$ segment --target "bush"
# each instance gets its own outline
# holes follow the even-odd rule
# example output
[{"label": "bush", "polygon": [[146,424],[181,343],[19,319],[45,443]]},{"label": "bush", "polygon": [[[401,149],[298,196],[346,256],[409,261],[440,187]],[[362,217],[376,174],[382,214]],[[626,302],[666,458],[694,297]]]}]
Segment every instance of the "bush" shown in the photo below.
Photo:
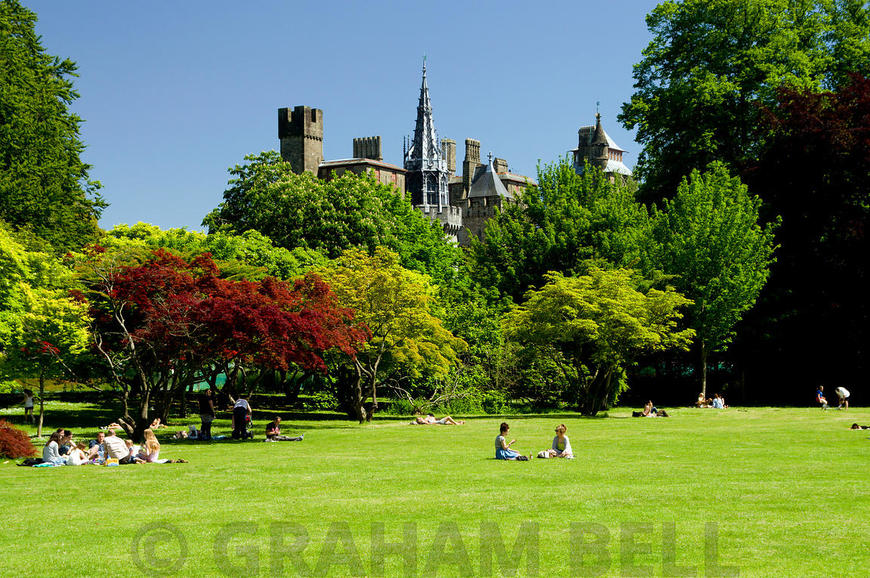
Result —
[{"label": "bush", "polygon": [[4,420],[0,420],[0,456],[12,459],[34,456],[37,452],[27,433],[10,425]]},{"label": "bush", "polygon": [[331,392],[321,391],[303,399],[303,406],[306,411],[332,411],[337,409],[338,403],[335,397]]}]

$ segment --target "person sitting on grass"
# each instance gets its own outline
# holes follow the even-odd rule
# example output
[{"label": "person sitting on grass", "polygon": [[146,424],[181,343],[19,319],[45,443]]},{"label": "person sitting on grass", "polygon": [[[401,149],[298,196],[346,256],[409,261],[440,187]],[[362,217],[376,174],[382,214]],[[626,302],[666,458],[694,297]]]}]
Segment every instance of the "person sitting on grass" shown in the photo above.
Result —
[{"label": "person sitting on grass", "polygon": [[61,456],[65,456],[69,454],[74,447],[73,437],[73,433],[69,430],[62,430],[61,438],[59,444],[59,453]]},{"label": "person sitting on grass", "polygon": [[710,408],[713,400],[709,398],[705,398],[704,392],[699,393],[698,399],[695,404],[697,408]]},{"label": "person sitting on grass", "polygon": [[110,428],[107,435],[104,439],[104,443],[106,459],[113,459],[117,460],[119,464],[127,464],[131,463],[132,458],[130,449],[123,439],[117,436],[114,428]]},{"label": "person sitting on grass", "polygon": [[828,404],[824,395],[824,388],[821,384],[817,389],[816,396],[816,401],[820,404],[822,409],[825,410],[828,408]]},{"label": "person sitting on grass", "polygon": [[266,437],[264,441],[303,441],[304,435],[293,437],[281,435],[280,428],[281,419],[280,416],[275,416],[274,421],[267,424],[265,432],[266,433]]},{"label": "person sitting on grass", "polygon": [[145,441],[138,454],[133,460],[137,463],[155,463],[159,460],[160,445],[153,430],[151,428],[144,430],[144,437]]},{"label": "person sitting on grass", "polygon": [[59,454],[59,443],[61,440],[61,434],[57,432],[53,432],[43,449],[43,463],[49,463],[53,465],[64,465],[67,461],[65,457]]},{"label": "person sitting on grass", "polygon": [[88,463],[88,459],[86,451],[87,447],[83,442],[78,442],[68,454],[67,465],[72,466],[76,466],[83,465]]},{"label": "person sitting on grass", "polygon": [[500,434],[495,438],[496,459],[507,460],[526,461],[530,459],[531,455],[527,457],[512,449],[510,447],[516,440],[511,440],[510,442],[506,442],[506,436],[510,429],[508,424],[504,422],[500,424]]},{"label": "person sitting on grass", "polygon": [[91,461],[101,462],[105,460],[105,444],[104,446],[105,434],[103,431],[99,431],[96,436],[96,439],[89,441],[88,459]]},{"label": "person sitting on grass", "polygon": [[417,417],[412,424],[421,425],[465,425],[465,420],[455,420],[449,415],[437,420],[433,414],[429,413],[426,417]]},{"label": "person sitting on grass", "polygon": [[723,409],[726,407],[724,402],[724,398],[719,395],[721,394],[715,393],[712,402],[712,407],[716,409]]}]

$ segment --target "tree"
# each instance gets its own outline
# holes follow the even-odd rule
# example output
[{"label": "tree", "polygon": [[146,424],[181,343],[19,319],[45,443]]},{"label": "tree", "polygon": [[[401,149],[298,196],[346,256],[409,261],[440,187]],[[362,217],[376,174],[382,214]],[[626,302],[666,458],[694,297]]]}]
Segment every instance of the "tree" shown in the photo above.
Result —
[{"label": "tree", "polygon": [[695,332],[690,329],[679,329],[680,309],[692,302],[669,287],[664,291],[652,289],[644,293],[636,289],[632,271],[623,269],[606,270],[594,269],[586,276],[568,277],[556,272],[548,274],[544,288],[529,291],[524,302],[506,315],[503,322],[506,338],[547,358],[557,367],[564,386],[573,390],[579,411],[585,415],[592,416],[616,403],[620,394],[627,389],[625,370],[640,353],[687,348]]},{"label": "tree", "polygon": [[98,193],[100,185],[88,179],[89,166],[80,159],[84,146],[79,137],[80,118],[67,109],[78,96],[69,77],[75,76],[76,63],[46,54],[35,31],[36,15],[15,0],[3,0],[0,4],[0,217],[15,228],[31,230],[60,249],[79,248],[97,236],[97,221],[105,204]]},{"label": "tree", "polygon": [[208,252],[220,267],[222,277],[236,279],[259,280],[267,276],[288,280],[303,276],[308,271],[324,265],[329,259],[315,250],[298,247],[290,249],[275,246],[269,238],[252,229],[237,235],[219,232],[207,235],[183,229],[172,229],[162,230],[156,226],[141,222],[132,226],[119,225],[108,231],[99,243],[107,249],[139,247],[145,248],[150,253],[153,249],[163,248],[182,256],[191,257]]},{"label": "tree", "polygon": [[753,306],[769,275],[770,267],[774,260],[774,233],[780,219],[763,226],[759,222],[760,198],[750,195],[738,177],[732,177],[723,163],[714,163],[704,174],[695,171],[681,183],[674,199],[664,201],[662,210],[654,210],[651,219],[656,242],[653,249],[652,266],[674,276],[672,281],[678,290],[693,301],[689,309],[690,326],[695,329],[700,351],[701,381],[702,392],[706,395],[708,354],[723,350],[733,337],[735,326],[745,312]]},{"label": "tree", "polygon": [[743,325],[745,337],[739,345],[750,377],[762,383],[778,382],[788,384],[787,388],[766,390],[779,399],[792,395],[796,401],[805,395],[798,392],[822,382],[855,383],[863,379],[870,367],[868,352],[870,317],[865,291],[868,280],[867,256],[869,252],[867,232],[870,228],[870,77],[855,76],[835,91],[781,90],[774,106],[765,111],[764,123],[772,132],[771,144],[745,174],[746,182],[765,199],[767,210],[782,214],[782,224],[777,233],[779,255],[757,305]]},{"label": "tree", "polygon": [[[433,289],[426,276],[402,267],[396,254],[380,246],[371,257],[362,249],[350,249],[337,259],[333,267],[319,272],[336,294],[341,305],[355,311],[357,320],[366,324],[371,333],[371,338],[351,360],[355,378],[346,385],[350,410],[360,422],[371,421],[373,412],[377,410],[377,388],[384,375],[395,373],[415,377],[426,375],[444,376],[458,361],[458,356],[466,347],[465,341],[453,336],[432,312]],[[368,411],[364,405],[372,398],[372,410]]]},{"label": "tree", "polygon": [[635,90],[630,102],[624,104],[619,120],[629,129],[637,128],[637,141],[644,144],[635,173],[642,179],[643,198],[656,200],[673,194],[683,176],[718,159],[734,170],[741,171],[763,151],[771,132],[760,125],[761,109],[774,103],[777,90],[783,86],[814,90],[839,86],[846,80],[848,71],[870,71],[870,6],[860,0],[818,0],[798,2],[787,0],[667,0],[658,5],[645,19],[653,38],[634,68]]},{"label": "tree", "polygon": [[91,340],[87,323],[86,308],[67,294],[72,282],[70,272],[52,256],[44,253],[27,251],[4,227],[0,226],[0,321],[0,373],[10,377],[34,377],[38,380],[39,415],[37,435],[41,437],[44,418],[44,396],[46,379],[74,377],[71,368],[75,358],[85,353]]},{"label": "tree", "polygon": [[300,247],[316,250],[334,259],[349,248],[365,248],[371,255],[378,246],[387,247],[399,254],[403,266],[428,274],[437,280],[450,279],[456,264],[462,257],[458,248],[450,244],[440,227],[412,207],[395,188],[378,182],[370,175],[355,175],[349,172],[329,181],[323,181],[308,173],[297,175],[276,151],[270,151],[245,157],[246,163],[235,167],[229,171],[233,178],[224,194],[224,201],[203,220],[210,233],[220,232],[238,234],[254,229],[272,240],[275,245],[289,249]]},{"label": "tree", "polygon": [[150,408],[153,403],[164,418],[172,397],[206,376],[215,367],[258,365],[285,371],[291,364],[325,372],[324,353],[337,348],[352,359],[359,343],[367,338],[366,330],[353,320],[352,311],[338,307],[330,290],[317,276],[309,275],[291,284],[268,277],[256,282],[221,279],[218,268],[207,253],[187,261],[159,248],[142,264],[125,265],[116,255],[97,247],[80,267],[92,313],[95,347],[103,359],[106,373],[119,390],[124,414],[119,423],[136,439],[150,423]]},{"label": "tree", "polygon": [[473,274],[482,286],[494,286],[518,303],[530,287],[542,287],[547,271],[558,271],[566,274],[581,273],[590,260],[600,266],[631,266],[640,258],[647,220],[646,209],[634,199],[634,184],[617,179],[613,181],[597,168],[587,166],[582,175],[578,175],[566,157],[555,163],[538,167],[538,184],[528,186],[520,195],[517,203],[509,204],[487,224],[483,242],[472,242],[471,255]]}]

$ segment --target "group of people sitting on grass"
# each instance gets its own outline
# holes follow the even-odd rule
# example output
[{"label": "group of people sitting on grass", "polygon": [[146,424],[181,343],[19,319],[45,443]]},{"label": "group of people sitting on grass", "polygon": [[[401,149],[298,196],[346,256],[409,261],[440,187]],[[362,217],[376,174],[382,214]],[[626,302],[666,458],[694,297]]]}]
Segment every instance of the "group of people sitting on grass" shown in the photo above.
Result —
[{"label": "group of people sitting on grass", "polygon": [[[573,459],[574,457],[569,439],[566,435],[567,428],[564,424],[560,424],[555,429],[556,436],[553,439],[551,448],[539,451],[537,457],[542,459],[555,458],[560,458]],[[527,456],[511,448],[511,445],[515,443],[515,439],[507,442],[506,437],[510,430],[509,424],[503,422],[500,426],[500,432],[495,441],[495,458],[502,460],[529,461],[533,455],[531,453]]]},{"label": "group of people sitting on grass", "polygon": [[716,392],[712,398],[705,398],[704,392],[700,392],[695,406],[699,408],[705,408],[724,409],[728,407],[725,402],[724,397],[717,393]]},{"label": "group of people sitting on grass", "polygon": [[[151,428],[144,430],[144,443],[136,446],[131,440],[118,437],[114,427],[109,427],[107,431],[99,431],[94,439],[87,444],[80,442],[73,442],[73,432],[60,428],[52,433],[43,450],[41,463],[32,465],[53,466],[67,465],[74,466],[90,464],[111,465],[142,463],[169,463],[173,460],[159,458],[160,444]],[[184,462],[184,460],[174,460],[174,462]]]}]

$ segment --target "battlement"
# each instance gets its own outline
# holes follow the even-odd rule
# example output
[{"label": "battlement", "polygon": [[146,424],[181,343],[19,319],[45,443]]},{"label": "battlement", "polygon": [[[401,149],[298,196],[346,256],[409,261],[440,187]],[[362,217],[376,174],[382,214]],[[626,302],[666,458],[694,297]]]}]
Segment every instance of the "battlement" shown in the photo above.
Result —
[{"label": "battlement", "polygon": [[323,159],[323,114],[322,110],[305,106],[297,106],[293,108],[278,108],[278,133],[282,158],[291,164],[293,171],[299,174],[306,171],[316,174]]},{"label": "battlement", "polygon": [[362,137],[353,139],[353,157],[360,159],[370,159],[379,161],[383,161],[381,136],[374,136],[372,137]]},{"label": "battlement", "polygon": [[444,229],[445,233],[454,238],[462,227],[463,212],[461,207],[451,206],[443,206],[439,209],[438,205],[416,205],[415,208],[419,210],[433,221],[439,222]]}]

